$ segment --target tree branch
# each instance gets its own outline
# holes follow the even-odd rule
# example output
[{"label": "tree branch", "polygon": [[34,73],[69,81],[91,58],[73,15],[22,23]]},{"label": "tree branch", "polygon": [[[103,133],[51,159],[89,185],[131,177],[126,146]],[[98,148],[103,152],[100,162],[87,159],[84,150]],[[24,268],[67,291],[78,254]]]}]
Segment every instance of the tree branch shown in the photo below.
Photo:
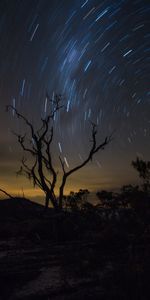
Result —
[{"label": "tree branch", "polygon": [[22,136],[18,134],[13,131],[12,130],[13,135],[15,135],[18,139],[18,141],[21,146],[23,150],[30,153],[34,156],[36,155],[36,150],[33,146],[33,149],[29,148],[28,148],[24,145],[26,134],[23,135],[25,136]]},{"label": "tree branch", "polygon": [[65,168],[65,164],[61,157],[59,155],[59,158],[62,168],[64,175],[66,173]]},{"label": "tree branch", "polygon": [[28,120],[28,119],[23,116],[23,115],[19,113],[17,109],[13,106],[11,105],[7,105],[6,108],[7,111],[9,111],[9,109],[12,109],[15,113],[17,117],[22,119],[27,125],[30,129],[32,137],[35,138],[36,138],[36,137],[33,126]]},{"label": "tree branch", "polygon": [[5,191],[6,190],[0,189],[0,192],[4,193],[5,195],[12,199],[16,198],[14,197]]},{"label": "tree branch", "polygon": [[88,156],[87,157],[83,162],[69,171],[64,173],[66,174],[66,178],[67,177],[76,171],[83,167],[91,160],[92,160],[93,157],[95,153],[96,153],[100,150],[104,150],[105,146],[110,143],[111,139],[112,141],[112,136],[106,137],[105,139],[102,143],[97,146],[96,138],[97,132],[96,126],[93,122],[92,124],[92,146]]},{"label": "tree branch", "polygon": [[64,190],[65,185],[68,177],[73,173],[77,171],[83,167],[93,158],[94,154],[100,150],[103,150],[107,144],[111,141],[112,137],[113,136],[106,137],[104,141],[100,144],[97,146],[96,138],[97,132],[97,128],[95,124],[93,122],[92,124],[92,146],[88,156],[87,157],[83,162],[70,170],[71,171],[66,172],[64,166],[64,164],[61,158],[60,159],[62,167],[64,174],[62,178],[62,181],[59,192],[59,202],[60,209],[62,206],[62,202]]}]

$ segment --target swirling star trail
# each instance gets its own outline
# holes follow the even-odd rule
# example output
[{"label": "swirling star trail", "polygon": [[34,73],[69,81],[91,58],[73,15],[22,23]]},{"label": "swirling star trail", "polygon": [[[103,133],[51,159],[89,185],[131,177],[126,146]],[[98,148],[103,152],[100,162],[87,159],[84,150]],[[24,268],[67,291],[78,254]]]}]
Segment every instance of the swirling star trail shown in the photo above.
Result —
[{"label": "swirling star trail", "polygon": [[54,158],[56,167],[58,163],[56,158],[59,154],[63,155],[67,169],[83,159],[86,155],[90,137],[90,121],[94,121],[98,127],[100,139],[115,130],[114,140],[105,151],[98,154],[90,165],[71,179],[67,190],[86,187],[92,190],[117,187],[123,184],[136,181],[135,174],[130,165],[132,159],[139,155],[145,159],[149,159],[150,107],[150,38],[149,25],[150,5],[147,1],[135,0],[131,1],[123,0],[113,1],[105,0],[101,1],[89,0],[65,0],[59,1],[37,0],[7,1],[2,0],[0,6],[0,50],[1,64],[0,68],[1,130],[0,134],[1,146],[0,178],[2,183],[8,190],[18,191],[22,185],[28,194],[35,194],[28,182],[23,179],[19,179],[17,184],[14,175],[21,152],[14,137],[10,133],[11,128],[25,132],[25,127],[16,119],[13,111],[11,116],[4,113],[5,105],[12,104],[19,110],[28,116],[33,123],[37,124],[37,120],[46,115],[48,110],[48,103],[46,97],[46,90],[52,98],[55,92],[63,95],[66,110],[56,115],[55,122],[55,135]]}]

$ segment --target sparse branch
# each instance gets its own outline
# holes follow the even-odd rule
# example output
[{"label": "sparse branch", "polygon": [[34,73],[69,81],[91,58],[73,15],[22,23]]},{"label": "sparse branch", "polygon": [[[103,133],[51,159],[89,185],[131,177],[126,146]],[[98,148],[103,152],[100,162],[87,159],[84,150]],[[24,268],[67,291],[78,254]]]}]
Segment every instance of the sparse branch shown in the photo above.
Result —
[{"label": "sparse branch", "polygon": [[51,181],[46,178],[46,176],[44,176],[45,181],[49,184],[50,188],[52,185]]},{"label": "sparse branch", "polygon": [[83,162],[69,171],[65,173],[67,177],[76,171],[83,167],[93,158],[94,154],[98,152],[99,150],[103,150],[108,143],[110,143],[111,139],[111,136],[105,138],[105,139],[102,143],[97,146],[96,138],[97,132],[96,125],[94,124],[92,124],[92,146],[88,156],[87,157]]},{"label": "sparse branch", "polygon": [[93,122],[92,124],[92,146],[90,151],[86,159],[80,164],[70,170],[71,171],[66,172],[64,166],[64,164],[61,158],[60,159],[62,167],[64,174],[62,180],[61,187],[60,185],[59,197],[59,201],[60,209],[62,206],[62,201],[64,190],[65,185],[68,177],[73,173],[84,167],[93,157],[95,153],[96,153],[100,150],[103,150],[108,143],[110,143],[112,136],[106,137],[104,141],[100,144],[97,146],[96,136],[97,134],[97,128],[95,124]]},{"label": "sparse branch", "polygon": [[23,116],[23,115],[19,113],[17,109],[13,106],[12,105],[8,105],[7,104],[6,109],[8,112],[9,110],[10,109],[15,112],[16,116],[24,121],[30,129],[32,137],[35,138],[36,138],[36,137],[33,126],[29,121],[28,119]]},{"label": "sparse branch", "polygon": [[23,135],[25,136],[22,136],[18,134],[13,131],[11,132],[17,137],[18,141],[18,142],[21,146],[24,151],[28,152],[34,156],[36,155],[36,150],[33,146],[33,149],[29,148],[25,146],[25,140],[26,134]]},{"label": "sparse branch", "polygon": [[62,100],[62,96],[60,95],[58,95],[56,94],[53,101],[49,96],[47,92],[46,95],[46,96],[49,102],[54,105],[54,107],[49,116],[53,119],[55,115],[56,112],[60,110],[60,109],[64,107],[64,105],[61,105]]},{"label": "sparse branch", "polygon": [[48,158],[48,162],[49,168],[53,176],[52,184],[51,185],[51,189],[53,193],[54,191],[54,189],[56,184],[57,178],[57,174],[53,166],[52,159],[51,151],[50,150],[50,146],[52,142],[53,138],[53,128],[51,128],[51,135],[49,140],[47,142],[46,140],[44,141],[46,145],[46,153]]},{"label": "sparse branch", "polygon": [[24,173],[30,180],[32,179],[34,187],[36,184],[39,188],[43,189],[42,188],[40,181],[37,176],[36,177],[35,171],[37,164],[37,157],[32,167],[29,167],[26,163],[26,159],[24,158],[23,157],[21,161],[22,165],[22,167],[21,165],[19,172],[18,170],[17,175],[20,175]]},{"label": "sparse branch", "polygon": [[0,189],[0,192],[4,193],[5,195],[12,199],[14,199],[14,197],[5,191],[6,190]]},{"label": "sparse branch", "polygon": [[61,157],[59,155],[59,158],[62,168],[64,174],[66,174],[65,168],[65,164]]},{"label": "sparse branch", "polygon": [[41,119],[43,124],[42,127],[43,131],[44,130],[39,139],[40,140],[42,141],[42,139],[43,141],[49,129],[49,124],[51,116],[49,114],[49,117],[48,115],[46,119]]}]

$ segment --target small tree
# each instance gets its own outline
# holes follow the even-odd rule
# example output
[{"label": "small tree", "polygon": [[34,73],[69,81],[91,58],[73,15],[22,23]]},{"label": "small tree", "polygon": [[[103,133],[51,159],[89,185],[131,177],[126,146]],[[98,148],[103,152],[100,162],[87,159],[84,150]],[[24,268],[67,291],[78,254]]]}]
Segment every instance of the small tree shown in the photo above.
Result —
[{"label": "small tree", "polygon": [[100,150],[103,150],[107,144],[111,141],[111,136],[106,137],[102,143],[98,144],[96,139],[97,131],[97,126],[93,123],[91,124],[92,130],[91,148],[84,161],[68,171],[66,171],[65,162],[60,155],[59,159],[61,164],[63,174],[59,190],[59,195],[57,199],[55,189],[56,186],[58,173],[55,168],[53,161],[51,146],[53,141],[54,131],[54,121],[56,112],[63,108],[61,95],[55,95],[54,100],[51,100],[47,94],[47,99],[50,103],[52,108],[48,114],[45,118],[41,118],[41,126],[37,131],[34,127],[33,124],[12,105],[7,105],[7,111],[11,109],[15,113],[18,118],[24,121],[29,130],[28,140],[29,144],[27,141],[26,134],[22,135],[14,133],[17,137],[19,143],[24,153],[31,154],[33,158],[33,162],[31,168],[27,163],[27,159],[23,157],[21,162],[21,166],[18,174],[23,174],[27,176],[32,181],[34,186],[38,186],[45,194],[45,208],[48,208],[49,200],[55,209],[61,209],[63,204],[64,190],[68,177],[75,172],[82,168],[90,161],[92,161],[93,156]]},{"label": "small tree", "polygon": [[109,192],[104,190],[100,191],[99,190],[96,194],[96,195],[101,202],[102,204],[102,206],[107,207],[109,207],[111,202],[113,198],[113,192]]},{"label": "small tree", "polygon": [[118,194],[120,205],[125,208],[130,206],[132,207],[135,200],[136,199],[139,197],[139,187],[137,186],[132,186],[130,183],[129,185],[125,185],[120,189],[121,193]]},{"label": "small tree", "polygon": [[140,179],[141,177],[143,181],[143,185],[144,191],[148,191],[150,187],[150,161],[144,161],[141,159],[140,159],[137,157],[136,161],[132,161],[132,166],[138,171]]},{"label": "small tree", "polygon": [[69,195],[64,197],[64,199],[63,199],[66,209],[67,207],[70,208],[72,210],[81,210],[81,208],[85,205],[83,204],[87,203],[87,196],[88,196],[90,192],[86,189],[81,189],[77,192],[75,192],[71,191]]}]

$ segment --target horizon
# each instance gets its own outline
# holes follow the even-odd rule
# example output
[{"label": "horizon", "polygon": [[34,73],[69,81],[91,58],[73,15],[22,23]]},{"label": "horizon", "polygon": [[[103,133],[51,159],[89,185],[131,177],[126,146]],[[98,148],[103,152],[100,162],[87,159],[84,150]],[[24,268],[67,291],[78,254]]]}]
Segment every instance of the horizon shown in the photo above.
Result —
[{"label": "horizon", "polygon": [[[58,3],[56,1],[38,0],[35,4],[24,0],[20,2],[16,0],[11,3],[2,0],[2,8],[0,12],[1,21],[0,26],[1,45],[0,52],[2,62],[0,72],[1,79],[0,88],[1,107],[0,112],[1,125],[0,132],[0,187],[12,195],[24,192],[27,198],[42,198],[42,192],[38,189],[34,189],[29,181],[23,177],[16,177],[15,172],[20,168],[20,161],[24,154],[12,131],[22,135],[27,132],[27,138],[30,136],[25,124],[17,118],[13,110],[8,113],[5,112],[6,105],[12,105],[29,120],[36,128],[40,128],[40,118],[44,118],[48,115],[49,109],[47,94],[53,101],[56,94],[62,94],[64,107],[56,113],[54,121],[54,138],[51,152],[55,170],[61,174],[62,170],[59,155],[63,160],[67,171],[85,160],[90,150],[91,142],[91,134],[90,121],[94,122],[97,126],[97,143],[102,143],[105,138],[114,132],[112,142],[105,147],[104,151],[99,151],[88,165],[71,176],[66,185],[65,190],[67,194],[72,190],[87,189],[91,191],[119,189],[122,185],[139,183],[138,173],[132,168],[131,163],[138,156],[145,161],[149,160],[150,138],[150,126],[149,110],[150,100],[149,81],[150,77],[149,66],[149,4],[142,1],[136,1],[130,2],[126,0],[115,3],[111,0],[99,1],[64,0]],[[26,155],[30,167],[33,162],[31,157]],[[57,182],[60,183],[60,176]]]}]

